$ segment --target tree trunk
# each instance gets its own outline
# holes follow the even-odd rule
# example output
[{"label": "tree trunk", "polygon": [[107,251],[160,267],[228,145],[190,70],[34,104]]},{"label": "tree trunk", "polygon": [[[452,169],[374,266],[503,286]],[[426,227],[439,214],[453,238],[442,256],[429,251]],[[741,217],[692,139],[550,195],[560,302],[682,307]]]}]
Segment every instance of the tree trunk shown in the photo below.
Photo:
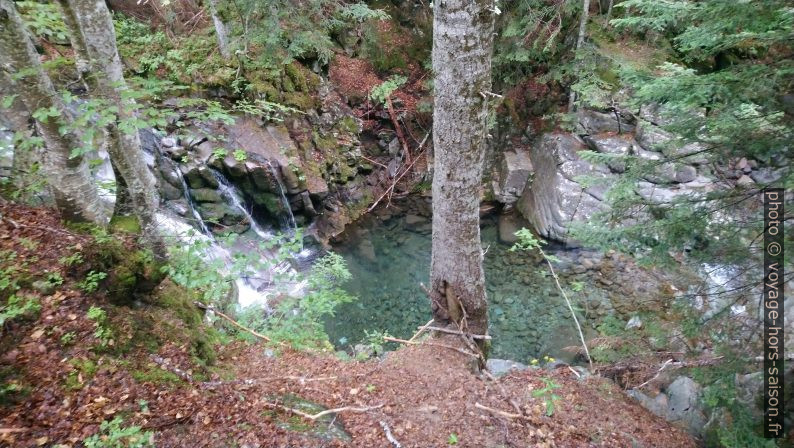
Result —
[{"label": "tree trunk", "polygon": [[115,34],[111,15],[104,1],[100,0],[68,0],[67,5],[77,19],[91,64],[92,74],[96,81],[96,96],[109,101],[117,108],[117,121],[108,125],[108,152],[115,168],[120,174],[127,188],[135,214],[138,218],[149,244],[160,257],[165,255],[160,236],[158,235],[156,213],[159,206],[159,199],[154,176],[146,165],[137,129],[126,133],[119,124],[129,124],[135,120],[133,100],[123,98],[122,93],[128,89],[123,74],[123,68],[117,51]]},{"label": "tree trunk", "polygon": [[58,0],[62,13],[63,20],[69,33],[70,44],[74,53],[75,63],[77,72],[79,79],[86,83],[86,88],[90,90],[89,79],[90,65],[87,48],[79,26],[77,18],[71,8],[69,8],[67,0]]},{"label": "tree trunk", "polygon": [[209,7],[217,38],[219,50],[221,55],[224,59],[228,59],[230,55],[228,47],[228,32],[225,24],[222,20],[218,13],[218,8],[217,6],[218,0],[208,0]]},{"label": "tree trunk", "polygon": [[[29,141],[33,135],[33,125],[30,113],[20,99],[16,98],[11,101],[10,107],[4,109],[0,108],[0,127],[14,132],[13,145],[13,157],[10,178],[15,194],[14,198],[24,203],[32,203],[35,197],[36,185],[43,179],[38,170],[43,153],[35,147],[27,147],[20,143]],[[8,75],[0,68],[0,99],[17,93],[14,84]]]},{"label": "tree trunk", "polygon": [[433,45],[434,95],[433,139],[435,158],[432,188],[433,206],[432,256],[431,265],[431,298],[434,318],[441,323],[455,322],[471,333],[485,334],[487,330],[487,304],[482,263],[483,257],[480,239],[479,214],[480,191],[487,129],[487,101],[491,83],[491,63],[494,20],[494,0],[441,0],[434,3]]},{"label": "tree trunk", "polygon": [[609,0],[609,2],[606,17],[606,23],[609,28],[609,22],[611,18],[612,13],[614,4],[614,0]]},{"label": "tree trunk", "polygon": [[[583,0],[583,10],[581,15],[576,45],[575,49],[575,53],[581,50],[586,34],[586,26],[589,18],[590,0]],[[574,110],[576,94],[572,89],[569,95],[568,113],[575,111]]]},{"label": "tree trunk", "polygon": [[18,93],[28,110],[51,109],[57,112],[57,116],[36,122],[36,127],[44,142],[47,149],[44,159],[44,167],[58,208],[63,218],[71,221],[92,222],[103,225],[107,222],[104,206],[99,197],[96,185],[90,173],[88,164],[83,156],[70,157],[72,149],[79,147],[81,143],[75,134],[70,131],[61,136],[60,126],[73,120],[72,114],[64,105],[54,88],[50,79],[44,71],[38,55],[21,18],[11,0],[0,0],[0,62],[4,71],[12,75],[24,74],[20,78],[15,80],[12,88]]}]

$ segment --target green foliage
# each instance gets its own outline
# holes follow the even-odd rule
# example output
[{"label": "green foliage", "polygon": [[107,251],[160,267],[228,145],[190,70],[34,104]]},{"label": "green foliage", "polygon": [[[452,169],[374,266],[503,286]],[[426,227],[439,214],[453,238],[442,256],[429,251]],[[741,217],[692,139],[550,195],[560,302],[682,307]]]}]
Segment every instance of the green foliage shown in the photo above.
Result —
[{"label": "green foliage", "polygon": [[104,348],[113,344],[113,333],[108,321],[107,314],[103,309],[95,306],[91,306],[88,311],[86,317],[90,320],[94,322],[94,329],[95,327],[94,335],[98,340],[100,344],[100,347]]},{"label": "green foliage", "polygon": [[236,161],[240,162],[244,162],[247,158],[247,154],[244,150],[240,149],[237,149],[233,151],[233,156]]},{"label": "green foliage", "polygon": [[67,332],[62,335],[60,339],[60,343],[64,346],[68,346],[72,344],[76,337],[76,333],[74,332]]},{"label": "green foliage", "polygon": [[19,277],[23,268],[23,264],[16,262],[17,256],[16,252],[9,250],[0,251],[0,292],[12,294],[19,289]]},{"label": "green foliage", "polygon": [[34,297],[24,297],[13,295],[11,295],[6,304],[0,308],[0,328],[8,321],[16,318],[30,316],[39,313],[41,306],[38,299]]},{"label": "green foliage", "polygon": [[[169,248],[169,262],[160,269],[176,283],[186,288],[199,291],[204,301],[208,303],[220,304],[223,298],[227,296],[230,290],[232,279],[231,275],[225,273],[225,265],[223,260],[211,255],[212,242],[191,230],[193,236],[187,243]],[[233,241],[227,237],[226,242]]]},{"label": "green foliage", "polygon": [[78,288],[89,294],[95,292],[99,286],[99,282],[107,277],[107,273],[103,272],[97,272],[92,270],[87,274],[85,279],[77,283]]},{"label": "green foliage", "polygon": [[447,440],[448,445],[457,445],[459,441],[459,439],[456,433],[450,433]]},{"label": "green foliage", "polygon": [[566,46],[564,36],[575,23],[581,8],[581,1],[565,0],[558,2],[548,2],[541,0],[523,0],[509,5],[497,21],[499,36],[495,41],[495,47],[493,64],[496,79],[508,84],[513,84],[525,78],[536,70],[539,65],[553,61],[563,56]]},{"label": "green foliage", "polygon": [[20,1],[15,3],[27,27],[35,36],[60,44],[68,44],[69,40],[68,31],[61,17],[61,12],[56,2]]},{"label": "green foliage", "polygon": [[555,408],[555,402],[561,398],[553,392],[554,390],[562,387],[550,378],[545,378],[545,377],[541,379],[545,385],[542,388],[534,390],[531,395],[535,398],[541,398],[543,399],[546,411],[545,414],[549,417],[553,415]]},{"label": "green foliage", "polygon": [[324,326],[324,319],[334,315],[335,309],[341,304],[351,302],[354,298],[341,289],[340,285],[350,279],[350,274],[342,257],[332,252],[316,261],[308,275],[296,274],[292,281],[306,282],[306,289],[301,297],[284,296],[269,316],[259,307],[254,306],[244,309],[240,315],[240,322],[244,325],[266,334],[274,344],[285,343],[298,350],[325,350],[331,348]]},{"label": "green foliage", "polygon": [[334,35],[356,28],[364,22],[372,20],[384,20],[388,17],[384,11],[372,9],[363,2],[348,3],[325,0],[311,0],[303,2],[280,0],[264,3],[254,0],[240,0],[226,4],[226,14],[234,17],[232,33],[238,37],[246,57],[255,56],[247,53],[253,48],[257,48],[255,65],[265,68],[273,69],[297,59],[318,61],[322,65],[327,65],[333,55],[336,45],[332,39]]},{"label": "green foliage", "polygon": [[142,430],[140,426],[123,426],[123,421],[121,417],[117,417],[110,421],[103,421],[100,426],[98,433],[89,437],[83,441],[83,445],[87,448],[139,448],[154,447],[154,433]]},{"label": "green foliage", "polygon": [[406,76],[394,75],[386,81],[379,85],[373,88],[369,95],[370,98],[378,104],[387,104],[388,99],[392,93],[404,84],[407,80]]}]

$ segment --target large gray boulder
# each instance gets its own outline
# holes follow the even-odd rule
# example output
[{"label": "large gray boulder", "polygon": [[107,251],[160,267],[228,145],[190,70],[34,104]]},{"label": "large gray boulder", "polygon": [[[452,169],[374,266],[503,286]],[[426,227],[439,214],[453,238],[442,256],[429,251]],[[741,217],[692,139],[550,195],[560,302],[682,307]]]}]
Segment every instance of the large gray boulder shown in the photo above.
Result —
[{"label": "large gray boulder", "polygon": [[577,244],[568,236],[568,227],[573,221],[586,220],[599,211],[606,208],[599,198],[603,196],[603,187],[584,187],[576,180],[581,176],[586,175],[604,177],[610,177],[609,170],[605,167],[597,167],[579,158],[578,151],[585,148],[583,142],[576,137],[569,134],[545,134],[539,138],[530,153],[535,171],[532,181],[528,184],[517,204],[519,211],[542,237],[560,241],[573,245]]},{"label": "large gray boulder", "polygon": [[512,204],[516,202],[521,195],[533,170],[533,166],[528,153],[522,149],[518,149],[505,151],[503,155],[502,163],[499,169],[497,178],[494,184],[494,193],[498,201],[507,204]]}]

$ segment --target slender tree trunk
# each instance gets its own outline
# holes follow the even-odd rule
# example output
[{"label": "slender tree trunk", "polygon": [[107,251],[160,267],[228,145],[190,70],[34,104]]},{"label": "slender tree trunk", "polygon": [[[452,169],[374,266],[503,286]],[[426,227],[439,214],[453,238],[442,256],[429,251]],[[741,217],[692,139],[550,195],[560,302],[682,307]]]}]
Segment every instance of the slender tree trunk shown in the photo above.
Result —
[{"label": "slender tree trunk", "polygon": [[69,8],[67,0],[58,0],[62,13],[62,17],[65,25],[69,32],[69,38],[71,47],[74,53],[75,63],[79,79],[86,83],[86,87],[89,91],[92,87],[89,85],[90,79],[88,75],[90,71],[90,65],[87,48],[79,26],[77,18],[71,8]]},{"label": "slender tree trunk", "polygon": [[[39,148],[25,147],[22,143],[30,140],[33,135],[33,124],[30,113],[20,98],[13,98],[8,108],[4,109],[0,108],[0,126],[14,132],[14,148],[10,179],[15,192],[15,199],[25,203],[32,203],[35,196],[36,185],[43,179],[38,170],[40,161],[43,155]],[[4,71],[0,68],[0,99],[17,93],[14,83]]]},{"label": "slender tree trunk", "polygon": [[102,224],[107,221],[103,204],[100,199],[86,160],[83,156],[70,157],[72,149],[79,147],[81,142],[72,131],[61,135],[60,129],[62,124],[71,122],[73,117],[70,111],[65,107],[45,72],[25,26],[12,1],[8,0],[0,0],[0,62],[4,71],[12,75],[23,75],[14,81],[14,86],[28,110],[50,109],[57,112],[57,116],[36,122],[36,127],[44,142],[47,149],[44,159],[44,166],[58,208],[64,219]]},{"label": "slender tree trunk", "polygon": [[487,305],[479,222],[480,185],[482,176],[487,130],[487,102],[491,84],[491,65],[494,19],[494,0],[445,0],[435,2],[433,32],[434,105],[433,136],[434,150],[432,259],[431,264],[431,296],[434,318],[441,323],[456,323],[472,333],[483,334],[487,332]]},{"label": "slender tree trunk", "polygon": [[159,206],[159,199],[154,176],[145,164],[138,131],[124,132],[119,124],[135,121],[133,100],[123,98],[122,93],[128,89],[123,74],[123,69],[116,45],[116,39],[111,14],[103,0],[67,0],[68,6],[77,19],[91,64],[92,74],[96,81],[96,96],[110,101],[117,108],[117,120],[108,127],[108,152],[114,165],[127,187],[134,211],[140,222],[145,236],[156,253],[163,257],[165,253],[157,228],[156,212]]},{"label": "slender tree trunk", "polygon": [[608,28],[609,26],[609,22],[611,18],[613,8],[614,4],[614,0],[609,0],[607,12],[606,17],[606,21]]},{"label": "slender tree trunk", "polygon": [[[589,18],[590,0],[583,0],[583,9],[580,20],[576,45],[575,49],[575,53],[581,50],[586,34],[586,26]],[[576,98],[576,94],[572,89],[569,95],[568,113],[575,111],[574,110]]]},{"label": "slender tree trunk", "polygon": [[[91,75],[91,64],[88,49],[77,16],[67,0],[58,0],[66,27],[69,33],[70,44],[75,54],[75,62],[79,79],[83,82],[89,94],[96,96],[98,92],[97,77]],[[111,163],[116,182],[115,205],[113,211],[113,216],[129,216],[134,214],[134,210],[127,185],[116,166],[115,161],[111,159]],[[97,150],[108,151],[107,147],[111,139],[109,128],[104,128],[100,146]]]},{"label": "slender tree trunk", "polygon": [[228,59],[230,55],[228,47],[228,32],[225,24],[222,20],[218,13],[218,0],[207,0],[209,5],[210,12],[213,22],[218,43],[219,50],[221,55],[224,59]]}]

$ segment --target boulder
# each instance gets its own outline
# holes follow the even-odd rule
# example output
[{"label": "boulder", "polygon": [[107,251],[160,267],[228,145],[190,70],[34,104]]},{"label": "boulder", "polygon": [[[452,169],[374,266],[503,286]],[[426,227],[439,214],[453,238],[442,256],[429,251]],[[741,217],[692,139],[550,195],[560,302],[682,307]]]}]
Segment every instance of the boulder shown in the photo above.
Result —
[{"label": "boulder", "polygon": [[515,235],[516,232],[522,228],[530,227],[521,216],[515,213],[507,213],[505,214],[501,214],[498,219],[498,234],[499,240],[503,243],[512,245],[518,241],[518,239]]},{"label": "boulder", "polygon": [[526,370],[529,366],[515,361],[502,359],[491,358],[486,361],[486,368],[493,376],[498,377],[504,376],[511,371],[519,371]]},{"label": "boulder", "polygon": [[752,171],[749,175],[753,181],[762,185],[769,185],[773,184],[777,182],[783,178],[783,171],[774,169],[769,167],[763,167],[759,169],[754,171]]},{"label": "boulder", "polygon": [[224,201],[220,193],[216,190],[208,188],[199,188],[197,189],[191,189],[190,192],[191,196],[196,202],[201,203],[220,203]]},{"label": "boulder", "polygon": [[578,157],[577,151],[585,147],[578,138],[569,134],[545,134],[539,138],[530,153],[535,170],[535,174],[517,203],[518,210],[542,237],[556,240],[571,244],[576,244],[568,235],[568,226],[574,221],[587,219],[597,212],[605,209],[605,205],[598,198],[603,188],[585,188],[575,180],[582,175],[609,177],[609,170],[604,167],[596,167]]},{"label": "boulder", "polygon": [[201,175],[200,170],[201,166],[197,165],[189,165],[181,169],[185,180],[187,184],[190,188],[202,188],[206,186],[204,180],[204,176]]},{"label": "boulder", "polygon": [[582,135],[593,135],[607,132],[622,133],[630,133],[634,131],[635,126],[626,121],[621,116],[620,123],[613,112],[606,113],[585,109],[580,109],[577,113],[577,134]]},{"label": "boulder", "polygon": [[686,183],[694,181],[697,177],[697,170],[694,166],[686,165],[681,165],[676,168],[674,180],[679,183]]},{"label": "boulder", "polygon": [[532,164],[528,152],[518,148],[515,150],[504,151],[502,162],[498,174],[498,179],[494,189],[495,197],[501,202],[505,204],[511,204],[516,202],[521,195],[533,170]]},{"label": "boulder", "polygon": [[668,402],[666,419],[672,423],[676,423],[684,427],[691,433],[697,435],[701,435],[704,426],[707,420],[705,415],[700,406],[700,398],[702,389],[700,385],[690,378],[685,376],[680,376],[665,390],[668,397]]},{"label": "boulder", "polygon": [[626,138],[623,136],[608,135],[598,135],[585,138],[585,141],[592,150],[602,153],[610,154],[627,155],[631,153],[633,142],[630,138]]}]

